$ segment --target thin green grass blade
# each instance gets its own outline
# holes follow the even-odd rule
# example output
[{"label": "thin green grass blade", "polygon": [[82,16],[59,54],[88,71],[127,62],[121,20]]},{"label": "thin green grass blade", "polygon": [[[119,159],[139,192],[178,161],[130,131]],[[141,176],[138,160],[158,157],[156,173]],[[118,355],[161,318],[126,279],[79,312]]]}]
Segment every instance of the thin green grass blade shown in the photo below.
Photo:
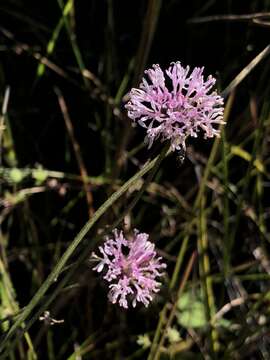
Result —
[{"label": "thin green grass blade", "polygon": [[6,344],[9,340],[16,332],[17,330],[27,318],[31,313],[32,311],[40,301],[52,283],[54,283],[63,269],[68,260],[89,231],[94,225],[101,216],[137,181],[145,174],[149,171],[164,158],[165,154],[164,150],[161,154],[147,164],[137,173],[122,186],[119,190],[112,194],[110,198],[97,210],[93,216],[85,225],[74,239],[70,245],[64,253],[50,274],[36,293],[30,302],[9,330],[4,339],[0,347],[0,352],[4,349]]}]

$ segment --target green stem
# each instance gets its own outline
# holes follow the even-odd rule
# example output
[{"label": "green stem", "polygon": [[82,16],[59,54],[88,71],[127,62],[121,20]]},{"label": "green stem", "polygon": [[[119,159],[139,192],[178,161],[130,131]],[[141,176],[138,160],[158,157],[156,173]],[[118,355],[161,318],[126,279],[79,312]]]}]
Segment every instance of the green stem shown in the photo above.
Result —
[{"label": "green stem", "polygon": [[205,314],[207,319],[210,326],[210,347],[213,358],[215,358],[215,353],[219,350],[218,334],[212,321],[216,311],[215,310],[214,297],[212,285],[212,279],[210,266],[210,262],[208,254],[208,242],[207,225],[205,213],[205,196],[203,196],[200,203],[200,215],[198,221],[198,241],[199,261],[200,277],[202,280],[202,286],[204,301]]},{"label": "green stem", "polygon": [[[192,213],[195,214],[197,213],[197,208],[199,207],[201,199],[204,193],[207,181],[214,161],[216,157],[220,141],[220,138],[215,138],[207,164],[201,181],[200,186],[198,193],[194,202]],[[178,254],[176,263],[169,286],[171,291],[175,288],[178,278],[190,236],[190,233],[194,219],[191,219],[183,231],[186,235],[183,240],[180,250]],[[162,330],[162,325],[164,321],[165,311],[167,304],[165,304],[163,309],[160,313],[158,325],[156,329],[153,341],[148,359],[150,360],[154,351],[156,347]],[[234,93],[229,98],[226,105],[224,116],[224,121],[226,121],[229,115],[234,98]],[[196,216],[195,219],[196,222]]]},{"label": "green stem", "polygon": [[[176,298],[174,302],[167,321],[160,340],[156,350],[155,356],[153,353],[153,360],[159,360],[160,356],[161,350],[165,341],[165,338],[167,334],[168,329],[171,325],[173,321],[177,308],[178,301],[183,292],[192,269],[197,255],[194,251],[191,256],[185,271],[184,275],[177,292]],[[150,354],[148,359],[152,359],[151,354]],[[155,350],[154,348],[153,351]]]},{"label": "green stem", "polygon": [[[229,204],[228,191],[224,191],[223,198],[223,207],[224,211],[223,212],[224,234],[224,250],[223,254],[224,272],[224,277],[227,278],[229,274],[230,262],[230,252],[228,248],[229,230]],[[222,172],[224,188],[227,189],[229,188],[229,183],[228,164],[228,160],[227,154],[228,156],[226,137],[225,133],[223,128],[223,130],[221,135],[222,139],[222,167],[223,171]]]},{"label": "green stem", "polygon": [[[1,352],[8,341],[31,313],[34,308],[39,302],[52,283],[56,282],[59,275],[70,257],[89,231],[101,216],[139,179],[150,170],[154,168],[149,177],[146,183],[150,182],[159,165],[166,155],[167,151],[167,146],[158,157],[147,164],[137,173],[124,184],[119,190],[112,194],[110,198],[99,208],[93,216],[84,226],[64,253],[61,258],[45,281],[34,296],[23,312],[12,326],[3,340],[0,349]],[[136,197],[128,208],[129,209],[135,205],[147,184],[139,191],[137,198]]]}]

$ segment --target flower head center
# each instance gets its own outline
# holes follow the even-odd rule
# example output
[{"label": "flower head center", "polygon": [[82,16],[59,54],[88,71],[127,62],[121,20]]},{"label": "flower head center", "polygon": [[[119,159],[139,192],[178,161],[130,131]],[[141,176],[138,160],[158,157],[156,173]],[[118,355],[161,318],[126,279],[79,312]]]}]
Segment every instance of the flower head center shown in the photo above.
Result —
[{"label": "flower head center", "polygon": [[132,273],[132,265],[125,256],[124,259],[122,261],[122,268],[123,274],[128,275],[126,276],[131,277]]}]

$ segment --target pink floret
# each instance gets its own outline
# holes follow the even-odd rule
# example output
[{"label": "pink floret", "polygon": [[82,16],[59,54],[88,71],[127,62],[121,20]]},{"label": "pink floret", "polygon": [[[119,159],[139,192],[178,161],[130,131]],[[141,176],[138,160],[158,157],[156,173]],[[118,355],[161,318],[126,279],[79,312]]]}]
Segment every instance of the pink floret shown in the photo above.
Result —
[{"label": "pink floret", "polygon": [[171,149],[176,150],[185,149],[185,141],[188,136],[196,137],[200,130],[204,133],[204,138],[209,138],[220,135],[219,128],[219,124],[224,124],[223,119],[223,114],[224,110],[222,97],[218,95],[216,91],[211,91],[216,81],[211,75],[205,80],[203,76],[203,72],[204,68],[194,68],[191,73],[189,65],[185,68],[178,62],[171,64],[164,74],[159,65],[153,65],[152,68],[145,71],[148,77],[147,81],[144,77],[138,88],[132,88],[130,92],[130,100],[125,106],[128,111],[128,116],[138,124],[146,129],[146,140],[151,148],[154,140],[161,138],[162,141],[167,140],[171,141]]},{"label": "pink floret", "polygon": [[141,302],[147,307],[152,300],[154,296],[160,289],[161,283],[156,280],[163,275],[163,269],[166,268],[166,264],[162,262],[162,258],[157,256],[155,249],[155,245],[148,240],[148,233],[139,233],[136,229],[131,240],[124,239],[123,232],[115,229],[112,238],[107,237],[103,246],[99,246],[99,250],[102,256],[97,256],[94,252],[91,257],[99,262],[93,269],[98,272],[102,272],[104,269],[104,274],[103,278],[110,283],[108,298],[114,304],[118,302],[121,307],[127,308],[130,302],[134,308],[138,302]]}]

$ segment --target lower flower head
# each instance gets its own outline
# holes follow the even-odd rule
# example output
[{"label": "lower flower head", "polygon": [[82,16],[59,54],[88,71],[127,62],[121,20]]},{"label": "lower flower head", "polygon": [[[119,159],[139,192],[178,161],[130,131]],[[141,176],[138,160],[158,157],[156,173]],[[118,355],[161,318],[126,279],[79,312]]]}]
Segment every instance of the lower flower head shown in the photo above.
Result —
[{"label": "lower flower head", "polygon": [[157,138],[171,141],[171,150],[176,150],[185,149],[185,141],[188,136],[196,137],[200,129],[204,134],[205,138],[219,136],[219,132],[218,128],[219,124],[224,124],[223,119],[223,99],[216,92],[211,90],[216,81],[211,75],[205,80],[203,74],[204,68],[195,68],[190,72],[190,66],[183,68],[179,61],[171,64],[164,74],[159,65],[153,65],[152,68],[145,71],[148,77],[147,81],[144,77],[138,88],[132,88],[130,92],[130,100],[125,106],[128,111],[128,116],[141,126],[145,128],[147,132],[146,139],[150,147]]},{"label": "lower flower head", "polygon": [[108,298],[114,304],[118,302],[121,307],[128,308],[129,302],[135,307],[137,302],[141,302],[147,307],[152,300],[154,296],[160,289],[161,283],[156,280],[163,275],[163,269],[166,268],[166,264],[162,262],[162,258],[157,256],[155,249],[155,245],[148,240],[149,235],[135,230],[132,239],[127,239],[123,236],[123,232],[115,229],[112,236],[105,239],[104,245],[98,248],[102,256],[97,256],[94,252],[91,257],[96,259],[99,263],[92,269],[101,273],[104,269],[104,274],[103,278],[110,283]]}]

